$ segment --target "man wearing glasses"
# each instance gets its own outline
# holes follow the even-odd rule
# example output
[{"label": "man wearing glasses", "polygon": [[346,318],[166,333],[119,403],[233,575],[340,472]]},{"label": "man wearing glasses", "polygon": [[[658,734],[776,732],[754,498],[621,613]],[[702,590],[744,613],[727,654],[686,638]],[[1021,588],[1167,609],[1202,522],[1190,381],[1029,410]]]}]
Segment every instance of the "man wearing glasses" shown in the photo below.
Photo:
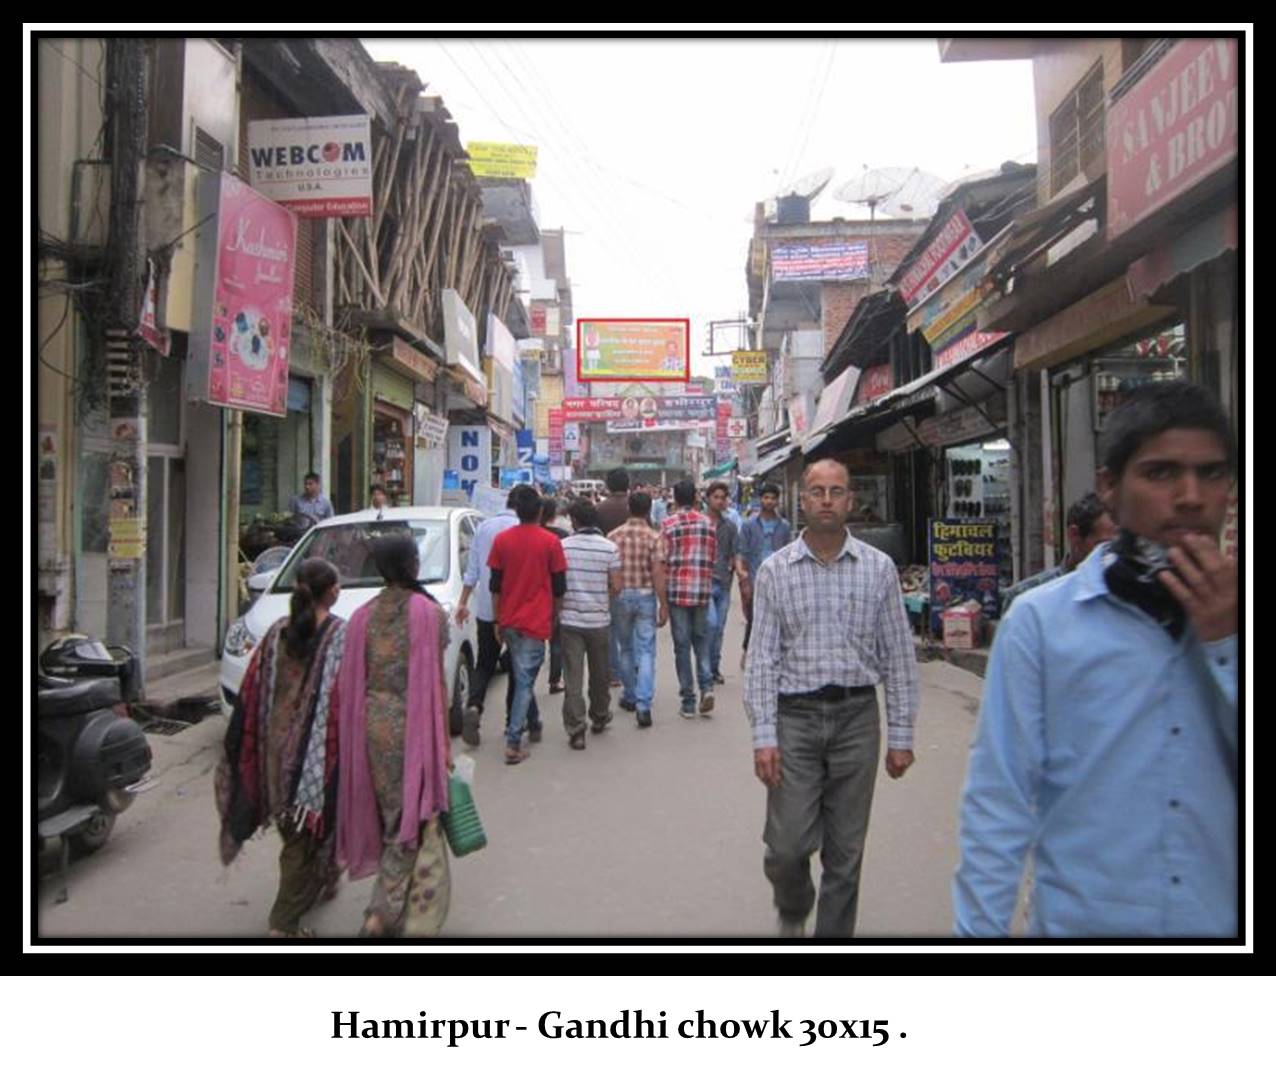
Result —
[{"label": "man wearing glasses", "polygon": [[888,734],[885,769],[896,780],[913,764],[913,729],[919,693],[915,653],[895,566],[888,556],[853,537],[845,525],[853,506],[847,468],[829,459],[807,467],[802,494],[807,526],[799,538],[767,558],[758,571],[754,597],[754,621],[746,671],[745,702],[752,726],[756,776],[768,787],[764,870],[774,889],[780,937],[799,937],[816,898],[809,870],[809,856],[819,849],[823,866],[815,929],[816,937],[851,937],[855,928],[860,870],[881,743],[876,686],[885,682]]}]

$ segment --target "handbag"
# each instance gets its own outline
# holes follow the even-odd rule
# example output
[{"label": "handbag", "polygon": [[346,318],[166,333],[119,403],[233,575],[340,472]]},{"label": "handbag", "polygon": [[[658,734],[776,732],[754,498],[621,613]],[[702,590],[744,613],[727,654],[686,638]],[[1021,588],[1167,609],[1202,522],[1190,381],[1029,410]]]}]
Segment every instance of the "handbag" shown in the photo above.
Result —
[{"label": "handbag", "polygon": [[483,848],[487,843],[486,835],[476,807],[470,786],[454,771],[449,778],[449,808],[442,816],[442,825],[453,856],[460,857]]}]

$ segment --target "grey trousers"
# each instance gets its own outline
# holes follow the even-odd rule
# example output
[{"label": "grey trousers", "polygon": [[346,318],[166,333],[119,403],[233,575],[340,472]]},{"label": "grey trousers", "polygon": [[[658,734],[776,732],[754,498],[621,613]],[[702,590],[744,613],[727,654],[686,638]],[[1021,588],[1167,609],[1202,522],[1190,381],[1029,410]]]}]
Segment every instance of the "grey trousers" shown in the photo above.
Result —
[{"label": "grey trousers", "polygon": [[782,782],[778,788],[768,790],[765,842],[764,871],[773,886],[775,907],[783,919],[795,922],[805,920],[815,902],[815,891],[810,874],[809,856],[819,850],[822,868],[815,932],[816,937],[853,937],[858,903],[858,884],[882,737],[875,691],[837,701],[780,699],[777,722]]},{"label": "grey trousers", "polygon": [[589,678],[589,719],[599,728],[611,720],[610,705],[610,628],[582,629],[563,624],[560,629],[562,648],[564,681],[563,724],[569,738],[586,729],[586,710],[584,698],[584,676],[587,663]]}]

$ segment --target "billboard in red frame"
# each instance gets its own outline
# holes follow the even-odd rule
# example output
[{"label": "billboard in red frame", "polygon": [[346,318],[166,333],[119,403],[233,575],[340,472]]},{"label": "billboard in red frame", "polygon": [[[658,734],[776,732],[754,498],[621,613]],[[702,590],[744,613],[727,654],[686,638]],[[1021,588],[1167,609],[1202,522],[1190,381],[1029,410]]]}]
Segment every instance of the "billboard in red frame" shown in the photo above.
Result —
[{"label": "billboard in red frame", "polygon": [[577,377],[580,382],[601,381],[648,381],[685,382],[690,379],[690,320],[675,319],[578,319],[576,324],[577,336]]}]

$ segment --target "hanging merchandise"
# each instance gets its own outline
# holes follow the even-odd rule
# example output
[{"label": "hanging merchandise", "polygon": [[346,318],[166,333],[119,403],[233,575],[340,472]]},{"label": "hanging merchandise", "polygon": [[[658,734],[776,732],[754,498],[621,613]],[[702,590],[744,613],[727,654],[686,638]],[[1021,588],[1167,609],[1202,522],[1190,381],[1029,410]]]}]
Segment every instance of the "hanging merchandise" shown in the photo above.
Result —
[{"label": "hanging merchandise", "polygon": [[1010,455],[1009,443],[1002,438],[984,443],[952,448],[947,451],[948,507],[946,513],[949,518],[970,521],[995,521],[1001,585],[1013,583],[1013,571],[1010,505],[1011,500]]},{"label": "hanging merchandise", "polygon": [[401,504],[406,494],[408,482],[408,462],[407,441],[404,429],[406,414],[401,415],[379,410],[375,415],[373,433],[373,459],[374,481],[382,484],[392,504]]}]

